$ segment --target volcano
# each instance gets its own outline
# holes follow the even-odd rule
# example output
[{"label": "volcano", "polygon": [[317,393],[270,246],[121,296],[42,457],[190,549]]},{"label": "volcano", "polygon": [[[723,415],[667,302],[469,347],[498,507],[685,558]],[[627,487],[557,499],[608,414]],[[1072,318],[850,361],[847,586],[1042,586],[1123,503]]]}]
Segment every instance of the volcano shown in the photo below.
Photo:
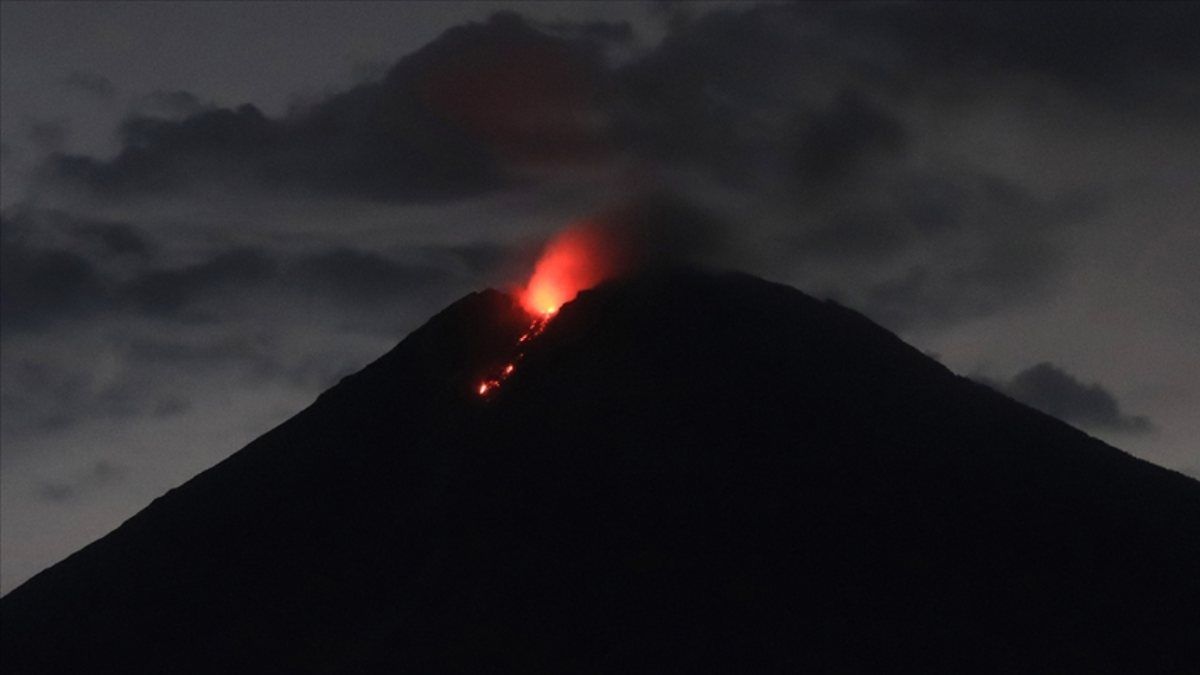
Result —
[{"label": "volcano", "polygon": [[[837,304],[745,275],[675,270],[609,281],[564,304],[525,345],[532,318],[514,297],[491,290],[468,295],[443,311],[381,358],[321,395],[310,407],[152,504],[106,536],[38,575],[0,600],[4,672],[685,672],[1193,672],[1200,660],[1200,483],[1138,459],[950,371],[866,318]],[[509,364],[521,343],[521,363],[496,391],[480,396],[479,381]]]}]

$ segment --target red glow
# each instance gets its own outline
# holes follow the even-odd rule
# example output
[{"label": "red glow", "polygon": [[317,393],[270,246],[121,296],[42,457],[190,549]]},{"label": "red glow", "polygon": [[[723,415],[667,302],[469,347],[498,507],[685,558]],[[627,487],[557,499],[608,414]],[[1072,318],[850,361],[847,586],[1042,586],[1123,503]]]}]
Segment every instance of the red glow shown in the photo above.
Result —
[{"label": "red glow", "polygon": [[547,244],[527,285],[519,292],[520,301],[525,309],[536,316],[555,314],[562,304],[573,299],[579,291],[592,287],[613,273],[615,266],[614,248],[602,230],[589,223],[585,222],[568,228]]},{"label": "red glow", "polygon": [[[513,360],[504,365],[502,369],[492,377],[484,380],[478,385],[476,391],[479,396],[487,398],[492,396],[508,378],[515,374],[516,366],[525,356],[525,351],[519,351],[514,355]],[[554,312],[548,312],[534,318],[526,332],[518,339],[518,350],[521,344],[536,337],[542,333]]]},{"label": "red glow", "polygon": [[582,290],[592,287],[617,271],[619,258],[616,245],[604,230],[587,221],[566,229],[547,244],[528,283],[517,294],[524,309],[533,316],[529,327],[517,340],[516,352],[512,359],[491,377],[483,380],[477,385],[476,392],[481,397],[490,398],[515,371],[516,365],[524,358],[526,345],[543,332],[548,322],[556,315],[563,303],[570,301]]}]

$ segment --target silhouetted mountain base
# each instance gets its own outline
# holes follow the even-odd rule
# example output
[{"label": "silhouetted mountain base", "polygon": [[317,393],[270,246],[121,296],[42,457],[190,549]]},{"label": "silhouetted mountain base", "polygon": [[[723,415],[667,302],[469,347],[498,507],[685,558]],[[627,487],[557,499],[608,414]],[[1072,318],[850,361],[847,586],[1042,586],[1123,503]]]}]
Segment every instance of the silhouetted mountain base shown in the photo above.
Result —
[{"label": "silhouetted mountain base", "polygon": [[1126,454],[947,370],[851,310],[749,277],[681,272],[606,284],[563,307],[501,390],[486,398],[476,395],[478,378],[504,362],[530,318],[494,290],[468,296],[438,315],[381,359],[324,394],[310,408],[153,504],[106,537],[39,575],[0,601],[4,672],[679,672],[684,671],[1101,673],[1190,672],[1200,664],[1200,484]]}]

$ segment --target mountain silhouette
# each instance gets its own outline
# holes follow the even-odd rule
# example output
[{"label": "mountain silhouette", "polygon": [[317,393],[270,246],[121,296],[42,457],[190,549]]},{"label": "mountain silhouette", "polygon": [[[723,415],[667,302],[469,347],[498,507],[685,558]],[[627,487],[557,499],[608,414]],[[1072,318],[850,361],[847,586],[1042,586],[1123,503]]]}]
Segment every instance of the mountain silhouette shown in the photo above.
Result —
[{"label": "mountain silhouette", "polygon": [[477,393],[480,380],[510,362],[531,319],[510,296],[491,290],[469,295],[442,311],[383,357],[321,395],[310,407],[152,504],[107,535],[0,599],[0,665],[6,673],[79,672],[778,672],[1183,673],[1200,665],[1200,483],[1138,459],[952,372],[850,309],[741,274],[674,271],[635,276],[582,292],[525,345],[514,373],[485,397]]}]

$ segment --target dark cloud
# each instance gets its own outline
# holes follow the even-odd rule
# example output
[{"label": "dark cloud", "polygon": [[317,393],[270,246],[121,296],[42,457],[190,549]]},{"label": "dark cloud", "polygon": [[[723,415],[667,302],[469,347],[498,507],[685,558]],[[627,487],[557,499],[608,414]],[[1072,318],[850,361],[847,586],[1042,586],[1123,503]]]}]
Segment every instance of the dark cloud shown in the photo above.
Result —
[{"label": "dark cloud", "polygon": [[479,193],[505,184],[504,162],[558,160],[594,150],[593,130],[587,112],[600,70],[596,49],[539,32],[514,14],[498,14],[485,24],[472,24],[451,29],[437,40],[397,63],[381,81],[363,84],[310,106],[297,107],[281,118],[267,117],[253,105],[200,111],[179,121],[139,115],[124,121],[121,150],[111,161],[76,155],[55,156],[47,168],[49,178],[88,187],[99,195],[110,197],[178,190],[211,182],[232,189],[298,190],[402,201],[438,200]]},{"label": "dark cloud", "polygon": [[20,326],[39,322],[50,314],[67,311],[92,309],[103,294],[99,276],[90,263],[79,256],[67,252],[53,251],[24,250],[19,243],[13,242],[4,247],[1,297],[6,328],[11,325]]},{"label": "dark cloud", "polygon": [[[211,182],[236,190],[291,190],[401,201],[451,199],[513,185],[523,165],[623,158],[641,167],[697,167],[729,185],[753,191],[765,181],[790,180],[797,199],[833,200],[847,184],[868,184],[912,172],[908,154],[917,132],[906,123],[902,111],[911,101],[990,95],[1003,77],[1048,78],[1060,88],[1090,92],[1115,81],[1158,92],[1133,99],[1133,104],[1172,96],[1175,80],[1195,75],[1194,40],[1181,40],[1198,12],[1161,5],[1144,6],[884,4],[800,5],[737,6],[674,20],[661,44],[616,69],[605,62],[606,45],[630,43],[633,27],[626,23],[532,23],[512,13],[499,13],[485,23],[458,26],[396,64],[378,79],[272,118],[250,105],[234,109],[203,109],[188,92],[158,93],[192,113],[180,121],[140,115],[125,122],[123,150],[111,161],[81,156],[57,156],[47,173],[110,197],[176,190]],[[850,213],[801,214],[819,232],[863,228],[866,236],[851,248],[886,254],[897,232],[865,230],[869,223],[907,223],[911,218],[878,204]],[[830,251],[846,241],[813,236]]]},{"label": "dark cloud", "polygon": [[418,294],[449,281],[451,274],[447,271],[433,266],[404,264],[377,254],[345,248],[338,248],[305,257],[293,263],[285,274],[285,282],[310,295],[323,295],[340,302],[363,304],[392,301],[402,294]]},{"label": "dark cloud", "polygon": [[[165,266],[151,254],[119,274],[63,249],[5,246],[20,264],[4,264],[3,411],[6,434],[58,434],[84,423],[170,417],[190,410],[189,388],[197,382],[234,381],[242,386],[277,385],[310,391],[358,368],[387,341],[398,339],[418,319],[473,286],[455,270],[438,267],[463,252],[415,249],[415,263],[341,247],[295,255],[250,248],[220,248],[192,265]],[[305,342],[315,336],[338,335],[336,342]],[[363,342],[352,339],[355,334],[378,337]],[[361,343],[369,345],[367,354],[360,353]],[[67,275],[78,267],[87,273]]]},{"label": "dark cloud", "polygon": [[1065,267],[1065,253],[1058,237],[1103,205],[1095,194],[1064,194],[1051,198],[1041,197],[1009,180],[976,171],[948,172],[908,169],[883,175],[863,185],[842,185],[839,199],[821,203],[798,227],[791,244],[797,258],[835,267],[838,287],[828,289],[893,329],[902,330],[918,325],[949,324],[985,316],[1039,299],[1052,289]]},{"label": "dark cloud", "polygon": [[731,184],[742,184],[757,171],[779,172],[778,158],[791,161],[804,181],[826,187],[868,165],[904,149],[911,133],[897,112],[916,102],[935,105],[992,99],[1015,84],[1036,92],[1022,101],[1035,109],[1048,109],[1080,96],[1115,110],[1137,109],[1143,115],[1186,113],[1194,120],[1200,61],[1200,6],[1184,3],[825,3],[776,4],[732,7],[677,21],[659,47],[617,71],[614,114],[622,139],[643,154],[665,161],[699,164]]},{"label": "dark cloud", "polygon": [[[696,171],[761,203],[761,210],[795,222],[784,238],[792,266],[814,261],[834,270],[817,282],[895,328],[976,318],[1041,297],[1065,264],[1055,235],[1078,222],[1083,212],[1071,197],[1034,197],[1031,189],[968,164],[934,170],[916,150],[931,132],[916,126],[907,112],[916,100],[927,106],[988,95],[1012,78],[1051,83],[1055,90],[1105,96],[1105,82],[1131,82],[1132,63],[1152,72],[1135,85],[1158,90],[1132,103],[1172,97],[1174,75],[1195,73],[1194,48],[1177,40],[1196,10],[1064,6],[905,4],[739,6],[673,19],[661,44],[614,67],[605,57],[610,46],[631,43],[633,26],[622,23],[533,23],[509,12],[449,30],[372,81],[271,118],[249,104],[236,109],[205,108],[187,91],[157,92],[163,105],[191,113],[182,119],[137,115],[123,124],[123,150],[112,160],[58,155],[50,172],[111,197],[174,190],[215,182],[233,190],[286,190],[402,201],[459,198],[533,179],[520,168],[621,158],[639,185],[671,172]],[[400,262],[350,245],[296,260],[242,252],[180,268],[152,270],[122,283],[115,294],[144,312],[170,316],[236,287],[280,285],[310,297],[357,297],[361,304],[392,296],[392,290],[446,282],[445,263]],[[1107,40],[1120,58],[1098,53]],[[708,232],[674,238],[701,241]]]},{"label": "dark cloud", "polygon": [[[263,332],[232,331],[207,332],[196,335],[152,336],[139,336],[121,344],[120,349],[131,362],[156,372],[210,372],[226,369],[236,371],[241,378],[255,382],[295,379],[298,364],[289,363],[283,344],[277,337]],[[151,412],[159,416],[187,411],[187,400],[169,396],[151,403]]]},{"label": "dark cloud", "polygon": [[545,25],[546,29],[550,32],[574,39],[593,41],[600,44],[609,44],[624,45],[633,41],[635,34],[632,24],[626,21],[613,22],[607,21],[569,22],[560,21]]},{"label": "dark cloud", "polygon": [[662,190],[644,192],[585,220],[603,231],[603,237],[614,249],[614,267],[618,270],[640,270],[698,264],[711,264],[728,245],[729,226],[715,215],[704,210],[676,194]]},{"label": "dark cloud", "polygon": [[504,12],[493,15],[485,25],[470,24],[448,30],[439,39],[397,64],[384,82],[399,82],[412,89],[413,95],[442,119],[465,131],[501,160],[510,163],[574,161],[593,157],[603,149],[594,115],[605,75],[601,47],[588,39],[565,39],[539,30],[518,15]]},{"label": "dark cloud", "polygon": [[31,356],[17,357],[6,345],[4,357],[4,387],[1,402],[4,415],[5,429],[9,433],[16,429],[31,429],[39,431],[50,431],[69,426],[83,415],[83,409],[95,410],[88,392],[92,379],[89,373]]},{"label": "dark cloud", "polygon": [[622,144],[635,149],[639,156],[664,162],[703,166],[731,183],[744,183],[764,153],[780,154],[782,130],[764,121],[781,110],[792,110],[795,86],[786,83],[796,75],[788,72],[794,59],[796,44],[794,36],[782,30],[773,14],[757,9],[717,11],[694,22],[680,22],[652,52],[616,71],[612,101],[614,126]]},{"label": "dark cloud", "polygon": [[393,65],[391,62],[374,60],[356,62],[352,68],[352,80],[356,83],[367,83],[382,80],[387,74]]},{"label": "dark cloud", "polygon": [[99,73],[81,70],[72,70],[59,81],[66,87],[82,92],[98,99],[107,100],[113,98],[117,92],[115,85],[106,77]]},{"label": "dark cloud", "polygon": [[[181,415],[191,410],[192,387],[232,381],[241,386],[273,385],[311,392],[358,368],[387,341],[397,339],[421,317],[479,284],[478,275],[498,262],[497,246],[417,246],[390,256],[339,245],[318,245],[299,251],[219,245],[185,253],[194,263],[178,264],[182,252],[177,247],[168,256],[159,244],[132,225],[22,207],[1,214],[0,304],[3,332],[3,418],[6,437],[68,433],[82,423],[108,424]],[[69,485],[54,483],[46,492],[67,495]],[[336,340],[311,342],[314,335],[338,335]]]},{"label": "dark cloud", "polygon": [[198,263],[182,267],[151,269],[137,275],[118,290],[118,299],[139,314],[193,321],[215,321],[224,316],[253,310],[255,303],[284,301],[294,306],[317,300],[329,303],[341,314],[374,311],[378,306],[423,297],[440,288],[454,285],[458,276],[456,272],[440,266],[434,255],[429,262],[418,260],[407,262],[371,252],[336,246],[299,255],[286,255],[255,248],[234,248],[220,251]]},{"label": "dark cloud", "polygon": [[528,269],[533,260],[517,260],[523,256],[516,246],[485,242],[468,244],[461,244],[438,247],[430,247],[424,250],[431,258],[436,259],[443,255],[447,256],[454,261],[453,267],[459,269],[472,279],[514,279],[518,271],[522,272]]},{"label": "dark cloud", "polygon": [[915,263],[899,276],[879,283],[870,288],[863,302],[864,311],[880,322],[896,330],[904,330],[919,325],[951,325],[966,320],[989,316],[1009,307],[1025,305],[1046,295],[1061,268],[1062,253],[1041,242],[1002,241],[979,246],[975,251],[965,251],[960,259]]},{"label": "dark cloud", "polygon": [[128,300],[139,312],[151,315],[175,314],[191,307],[201,299],[215,299],[220,300],[221,296],[232,296],[265,283],[277,274],[277,263],[262,250],[250,248],[237,248],[221,252],[203,262],[180,268],[151,270],[134,278],[119,291],[122,298]]},{"label": "dark cloud", "polygon": [[1194,81],[1200,70],[1200,7],[1192,3],[1034,3],[1012,2],[982,3],[940,3],[851,4],[821,8],[824,19],[839,32],[894,49],[894,70],[906,73],[898,79],[929,87],[930,80],[955,74],[956,95],[978,93],[999,80],[1031,76],[1046,77],[1056,85],[1124,107],[1180,106],[1195,95]]},{"label": "dark cloud", "polygon": [[139,103],[139,109],[143,115],[173,118],[185,118],[216,107],[203,101],[196,94],[183,90],[157,90],[144,97]]},{"label": "dark cloud", "polygon": [[140,229],[126,223],[91,220],[80,221],[74,228],[74,232],[82,238],[95,243],[101,248],[102,255],[119,256],[132,256],[146,259],[154,250],[154,245]]},{"label": "dark cloud", "polygon": [[632,40],[632,25],[600,22],[533,24],[513,13],[497,13],[487,23],[458,26],[394,65],[382,78],[270,118],[251,105],[205,110],[194,96],[182,91],[156,93],[161,105],[189,115],[180,121],[137,115],[124,123],[122,151],[111,160],[69,155],[56,157],[48,167],[49,176],[83,184],[108,197],[178,189],[209,182],[242,189],[290,189],[403,201],[457,198],[510,184],[513,164],[591,160],[623,150],[638,158],[701,165],[732,184],[745,184],[776,161],[794,167],[802,185],[830,186],[905,148],[910,133],[892,108],[903,102],[990,95],[1004,80],[1024,78],[1067,90],[1106,96],[1156,112],[1169,99],[1190,102],[1200,61],[1200,9],[1188,4],[1036,4],[854,3],[734,7],[675,22],[660,45],[616,70],[605,63],[605,46]]},{"label": "dark cloud", "polygon": [[[1196,41],[1181,40],[1198,15],[1195,8],[1072,5],[772,4],[695,12],[670,10],[666,38],[649,50],[614,63],[607,55],[634,42],[633,26],[625,23],[533,23],[511,13],[451,29],[369,81],[271,117],[252,105],[216,109],[185,90],[154,92],[122,127],[122,148],[113,159],[58,155],[47,166],[49,174],[113,199],[217,184],[231,192],[279,190],[405,202],[473,196],[550,174],[522,170],[622,161],[638,196],[590,217],[641,261],[720,263],[734,238],[754,239],[759,225],[734,212],[734,227],[691,204],[709,203],[703,187],[647,196],[644,188],[692,172],[740,194],[771,218],[792,222],[777,252],[791,267],[827,270],[814,284],[894,328],[947,324],[989,315],[1043,297],[1066,267],[1059,235],[1104,204],[1093,195],[1049,195],[962,161],[931,168],[922,144],[938,131],[919,127],[911,108],[976,100],[1015,82],[1035,83],[1054,97],[1130,95],[1128,104],[1155,115],[1196,72]],[[4,327],[30,330],[99,312],[160,322],[219,323],[267,305],[334,310],[339,323],[385,332],[399,327],[377,310],[389,303],[433,304],[444,290],[507,277],[515,261],[529,263],[537,246],[478,242],[386,252],[340,238],[301,252],[227,246],[192,252],[190,264],[166,263],[144,231],[124,223],[68,223],[61,217],[52,224],[75,237],[65,246],[20,237],[5,223]],[[269,362],[234,340],[219,350],[234,360]]]},{"label": "dark cloud", "polygon": [[41,152],[60,150],[70,134],[69,125],[65,120],[46,120],[33,122],[30,126],[28,134],[30,140]]},{"label": "dark cloud", "polygon": [[302,252],[286,252],[259,247],[221,246],[192,253],[193,263],[167,264],[157,243],[140,228],[127,223],[87,218],[60,211],[21,208],[7,211],[0,217],[1,299],[4,334],[49,330],[58,322],[87,319],[102,313],[111,317],[141,318],[189,324],[218,322],[255,311],[255,305],[284,303],[295,308],[314,301],[327,303],[338,314],[375,315],[380,305],[430,298],[443,301],[445,289],[496,281],[511,248],[493,244],[411,247],[395,257],[342,245],[315,246]]},{"label": "dark cloud", "polygon": [[[5,390],[1,401],[7,433],[33,431],[39,433],[57,432],[71,427],[85,420],[127,420],[138,417],[165,417],[185,412],[191,404],[180,392],[162,393],[163,388],[157,378],[167,371],[144,368],[146,364],[133,365],[123,359],[125,351],[110,343],[93,343],[93,354],[54,354],[57,358],[51,360],[46,358],[53,351],[6,344],[4,360]],[[107,368],[98,368],[96,362],[105,358]]]},{"label": "dark cloud", "polygon": [[819,195],[831,186],[840,185],[858,177],[868,165],[878,170],[878,165],[903,151],[905,146],[907,131],[901,122],[892,115],[855,92],[843,92],[829,108],[804,115],[801,122],[802,127],[797,150],[797,167],[802,189],[811,194]]},{"label": "dark cloud", "polygon": [[89,491],[104,487],[123,478],[126,472],[124,467],[105,460],[99,460],[82,471],[76,473],[65,480],[43,481],[34,487],[38,497],[44,500],[54,502],[63,502],[71,500]]},{"label": "dark cloud", "polygon": [[1149,419],[1143,416],[1131,416],[1123,413],[1115,397],[1106,389],[1098,383],[1086,384],[1051,363],[1044,362],[1035,365],[1019,373],[1006,383],[998,383],[981,379],[985,383],[1034,408],[1073,424],[1094,429],[1132,433],[1144,433],[1152,429]]},{"label": "dark cloud", "polygon": [[107,311],[115,311],[121,307],[120,279],[103,263],[126,258],[147,262],[155,247],[141,230],[127,223],[77,216],[62,211],[16,208],[0,214],[0,322],[5,334],[44,329],[63,319],[85,319]]},{"label": "dark cloud", "polygon": [[[386,345],[452,299],[491,280],[508,261],[508,247],[496,244],[419,245],[383,253],[336,244],[314,243],[304,249],[234,246],[226,244],[159,242],[131,224],[21,206],[2,214],[3,391],[1,405],[6,439],[72,434],[85,425],[106,427],[187,414],[196,398],[215,389],[270,386],[271,390],[315,392],[360,367]],[[75,495],[72,482],[47,483],[44,495]]]},{"label": "dark cloud", "polygon": [[41,327],[64,315],[87,316],[107,307],[108,291],[102,274],[94,264],[75,252],[45,247],[32,243],[29,230],[21,224],[3,220],[0,224],[0,326],[5,334]]}]

